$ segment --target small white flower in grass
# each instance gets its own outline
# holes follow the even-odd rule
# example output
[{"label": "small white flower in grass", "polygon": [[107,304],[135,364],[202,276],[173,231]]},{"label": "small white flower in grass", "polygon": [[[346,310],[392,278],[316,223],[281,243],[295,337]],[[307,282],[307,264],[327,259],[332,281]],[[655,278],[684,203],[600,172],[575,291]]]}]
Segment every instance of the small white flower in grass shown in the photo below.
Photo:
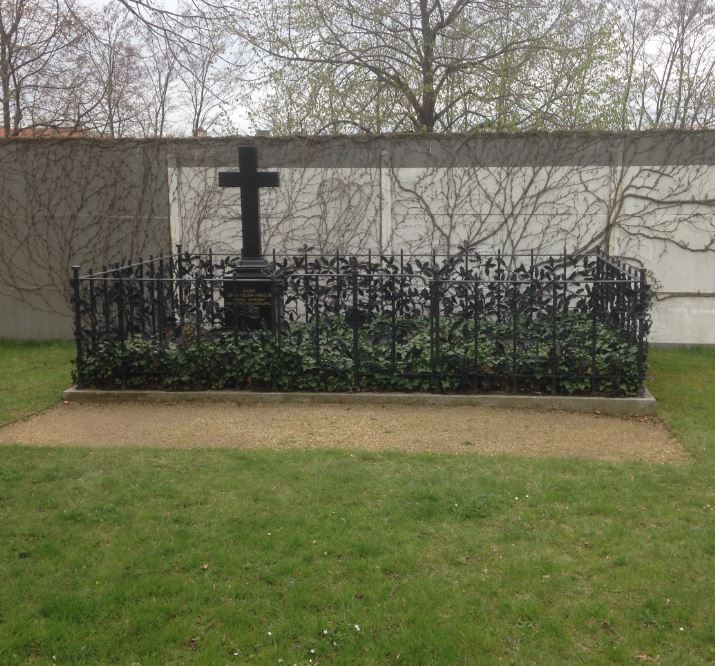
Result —
[{"label": "small white flower in grass", "polygon": [[313,648],[310,649],[310,654],[315,654],[315,649]]},{"label": "small white flower in grass", "polygon": [[326,629],[323,630],[323,635],[327,635],[328,634],[328,630]]},{"label": "small white flower in grass", "polygon": [[354,624],[355,631],[359,633],[361,630],[359,624]]},{"label": "small white flower in grass", "polygon": [[272,636],[272,633],[273,632],[269,631],[267,632],[268,636]]},{"label": "small white flower in grass", "polygon": [[683,632],[684,631],[684,627],[681,626],[679,629],[679,631]]}]

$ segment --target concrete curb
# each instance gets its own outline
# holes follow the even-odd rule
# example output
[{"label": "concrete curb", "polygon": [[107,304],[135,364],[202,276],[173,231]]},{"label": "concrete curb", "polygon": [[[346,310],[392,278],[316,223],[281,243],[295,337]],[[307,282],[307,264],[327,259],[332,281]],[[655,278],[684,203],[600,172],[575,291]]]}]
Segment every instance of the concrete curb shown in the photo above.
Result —
[{"label": "concrete curb", "polygon": [[104,390],[71,388],[63,392],[63,400],[81,403],[101,403],[124,402],[156,404],[195,402],[249,404],[298,404],[399,405],[420,406],[424,405],[455,406],[484,406],[500,408],[571,411],[623,416],[643,416],[655,414],[656,400],[646,388],[643,397],[614,398],[590,396],[551,396],[488,394],[474,394],[376,393],[260,392],[224,390],[216,391]]}]

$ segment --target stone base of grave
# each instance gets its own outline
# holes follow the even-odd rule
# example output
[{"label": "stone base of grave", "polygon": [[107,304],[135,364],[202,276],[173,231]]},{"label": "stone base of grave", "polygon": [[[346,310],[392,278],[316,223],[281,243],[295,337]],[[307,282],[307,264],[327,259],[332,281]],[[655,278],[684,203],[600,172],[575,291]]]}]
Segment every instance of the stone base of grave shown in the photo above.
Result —
[{"label": "stone base of grave", "polygon": [[646,388],[642,397],[617,398],[593,396],[566,396],[487,394],[378,393],[278,392],[259,392],[226,390],[214,391],[105,390],[71,388],[63,392],[63,400],[86,403],[135,402],[152,403],[211,402],[242,404],[292,404],[395,405],[482,406],[498,408],[571,411],[621,416],[653,416],[656,412],[656,399]]}]

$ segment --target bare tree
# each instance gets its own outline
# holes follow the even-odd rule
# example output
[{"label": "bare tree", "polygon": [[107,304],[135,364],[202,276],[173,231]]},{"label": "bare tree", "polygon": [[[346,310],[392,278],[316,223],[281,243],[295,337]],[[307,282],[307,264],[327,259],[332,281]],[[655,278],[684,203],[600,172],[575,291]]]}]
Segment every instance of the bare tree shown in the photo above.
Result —
[{"label": "bare tree", "polygon": [[172,113],[177,109],[179,102],[177,89],[179,66],[179,47],[164,35],[153,31],[142,25],[142,35],[144,42],[139,66],[142,73],[141,78],[144,83],[142,93],[142,105],[143,111],[140,115],[139,120],[142,135],[149,137],[163,137],[171,128]]},{"label": "bare tree", "polygon": [[709,0],[676,0],[658,3],[653,9],[653,19],[657,27],[656,36],[657,50],[649,66],[652,91],[646,110],[654,126],[687,129],[708,126],[715,117],[713,105],[715,100],[715,4]]},{"label": "bare tree", "polygon": [[620,0],[618,4],[623,79],[620,120],[620,127],[637,129],[658,128],[695,129],[712,127],[715,122],[715,6],[711,0]]},{"label": "bare tree", "polygon": [[192,135],[196,136],[203,132],[207,132],[223,121],[226,122],[237,103],[236,87],[238,83],[237,66],[233,66],[227,59],[230,42],[227,30],[220,25],[208,23],[205,17],[191,16],[185,8],[186,16],[182,23],[181,42],[177,41],[165,32],[160,33],[172,44],[176,58],[180,100]]},{"label": "bare tree", "polygon": [[66,109],[53,103],[68,80],[67,73],[71,68],[68,53],[78,42],[83,33],[72,0],[65,2],[58,0],[0,0],[0,104],[2,111],[2,129],[5,136],[17,135],[24,126],[61,124],[67,121]]},{"label": "bare tree", "polygon": [[113,138],[140,134],[140,117],[143,108],[144,72],[141,66],[142,55],[138,21],[120,5],[109,4],[90,17],[91,23],[88,27],[89,38],[82,41],[82,59],[86,80],[81,101],[81,114],[85,119],[85,124],[102,136]]},{"label": "bare tree", "polygon": [[618,69],[624,74],[609,93],[618,100],[618,109],[617,127],[624,130],[633,127],[641,129],[645,120],[643,97],[644,89],[642,83],[644,79],[644,67],[647,45],[652,38],[655,25],[643,18],[648,12],[649,0],[615,0],[614,6],[617,17],[615,25],[620,47]]}]

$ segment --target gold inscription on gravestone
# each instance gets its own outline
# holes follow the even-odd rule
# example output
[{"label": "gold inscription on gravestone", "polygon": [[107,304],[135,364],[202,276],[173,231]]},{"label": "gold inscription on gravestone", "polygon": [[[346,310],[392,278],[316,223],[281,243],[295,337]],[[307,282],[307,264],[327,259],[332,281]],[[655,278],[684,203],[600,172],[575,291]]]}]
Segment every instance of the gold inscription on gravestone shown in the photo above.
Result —
[{"label": "gold inscription on gravestone", "polygon": [[243,307],[250,311],[254,311],[262,307],[271,306],[271,293],[266,289],[257,289],[253,287],[241,287],[238,293],[238,303]]}]

